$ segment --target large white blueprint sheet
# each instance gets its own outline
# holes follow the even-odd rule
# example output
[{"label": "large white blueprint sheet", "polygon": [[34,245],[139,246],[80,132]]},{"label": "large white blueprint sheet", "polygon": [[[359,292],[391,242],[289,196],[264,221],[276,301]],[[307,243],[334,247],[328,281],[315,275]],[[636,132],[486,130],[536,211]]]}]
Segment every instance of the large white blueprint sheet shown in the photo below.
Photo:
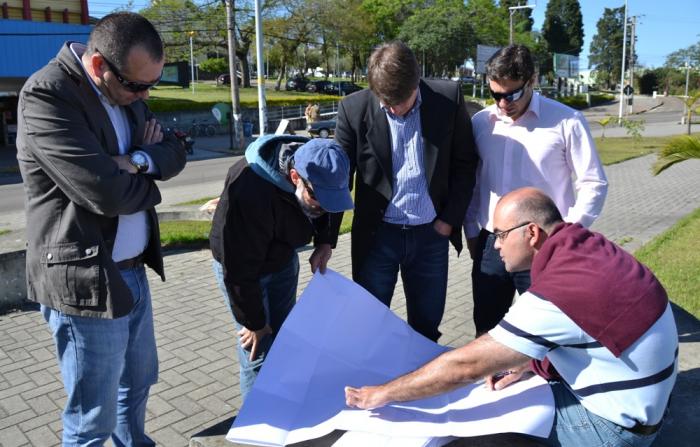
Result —
[{"label": "large white blueprint sheet", "polygon": [[329,270],[323,275],[316,273],[281,329],[254,386],[227,436],[228,441],[267,446],[280,446],[319,437],[338,429],[405,437],[475,436],[494,433],[515,432],[547,437],[553,422],[553,399],[547,383],[537,377],[496,392],[487,390],[483,385],[472,385],[433,398],[393,405],[370,411],[350,409],[345,406],[344,385],[357,386],[383,383],[399,375],[412,371],[449,348],[438,345],[415,332],[403,321],[361,287],[336,272]]}]

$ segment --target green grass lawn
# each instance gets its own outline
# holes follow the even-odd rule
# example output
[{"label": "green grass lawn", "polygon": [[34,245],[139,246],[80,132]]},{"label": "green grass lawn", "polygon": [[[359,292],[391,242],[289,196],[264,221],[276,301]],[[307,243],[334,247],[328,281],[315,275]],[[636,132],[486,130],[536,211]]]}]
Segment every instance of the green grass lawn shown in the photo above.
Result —
[{"label": "green grass lawn", "polygon": [[0,229],[0,235],[2,235],[7,234],[11,232],[11,230],[5,229]]},{"label": "green grass lawn", "polygon": [[[644,137],[636,141],[631,137],[617,137],[595,138],[596,147],[604,165],[609,165],[617,163],[641,156],[660,151],[675,135],[674,136],[656,137]],[[700,136],[700,133],[694,133],[693,136]]]},{"label": "green grass lawn", "polygon": [[[155,112],[166,112],[182,110],[198,110],[209,109],[216,103],[231,103],[231,99],[229,86],[218,87],[214,84],[201,82],[195,84],[195,93],[191,89],[186,89],[176,86],[159,86],[151,90],[148,102],[149,108]],[[306,104],[311,101],[315,102],[338,101],[338,96],[315,94],[305,92],[285,91],[283,82],[281,91],[275,91],[268,82],[266,93],[266,102],[268,106],[274,106]],[[258,104],[257,87],[239,88],[241,107],[248,108],[256,108]]]},{"label": "green grass lawn", "polygon": [[161,243],[162,247],[174,247],[192,245],[203,245],[208,243],[208,238],[211,227],[211,222],[207,221],[179,220],[159,222]]},{"label": "green grass lawn", "polygon": [[639,249],[634,255],[654,272],[666,289],[671,300],[697,318],[700,318],[700,250],[700,208],[681,220],[669,230]]}]

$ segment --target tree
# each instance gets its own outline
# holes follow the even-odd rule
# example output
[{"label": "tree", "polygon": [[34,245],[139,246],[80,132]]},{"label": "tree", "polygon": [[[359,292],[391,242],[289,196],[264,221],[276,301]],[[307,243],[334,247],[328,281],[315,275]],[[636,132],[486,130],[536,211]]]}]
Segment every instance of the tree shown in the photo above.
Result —
[{"label": "tree", "polygon": [[[416,12],[428,6],[430,2],[426,0],[362,0],[360,4],[364,21],[368,18],[374,22],[377,37],[379,41],[389,41],[395,39],[399,34],[401,25],[411,16]],[[343,17],[349,19],[349,13]]]},{"label": "tree", "polygon": [[582,49],[584,36],[582,16],[579,1],[577,0],[549,0],[545,13],[545,18],[542,29],[542,34],[548,45],[549,51],[553,53],[560,53],[578,56]]},{"label": "tree", "polygon": [[166,61],[170,62],[181,61],[189,61],[190,55],[189,39],[188,32],[198,28],[197,17],[199,10],[197,6],[190,0],[161,0],[156,2],[152,2],[150,6],[138,12],[151,21],[161,34],[163,39]]},{"label": "tree", "polygon": [[[594,67],[596,71],[596,82],[603,85],[608,88],[614,85],[621,76],[621,58],[623,42],[624,7],[618,8],[605,8],[603,15],[597,22],[597,33],[593,38],[590,46],[589,59],[589,67]],[[627,41],[627,48],[630,48],[631,37],[628,32]],[[629,66],[629,53],[627,51],[625,67]]]},{"label": "tree", "polygon": [[700,139],[687,135],[674,137],[659,154],[658,158],[652,168],[653,175],[657,175],[674,164],[691,159],[700,159]]},{"label": "tree", "polygon": [[687,62],[691,65],[696,66],[700,65],[700,42],[697,43],[686,48],[675,51],[666,56],[665,66],[670,67],[681,67]]},{"label": "tree", "polygon": [[476,59],[476,48],[477,44],[496,46],[503,46],[507,45],[509,38],[509,24],[506,16],[503,12],[496,4],[494,0],[471,0],[467,3],[466,14],[470,21],[474,34],[474,43],[468,48],[469,58]]},{"label": "tree", "polygon": [[417,58],[424,61],[427,67],[426,74],[431,75],[444,75],[453,71],[455,66],[461,65],[468,55],[467,48],[474,43],[474,33],[466,9],[460,0],[437,0],[433,6],[418,11],[401,26],[399,38],[408,44],[416,54]]}]

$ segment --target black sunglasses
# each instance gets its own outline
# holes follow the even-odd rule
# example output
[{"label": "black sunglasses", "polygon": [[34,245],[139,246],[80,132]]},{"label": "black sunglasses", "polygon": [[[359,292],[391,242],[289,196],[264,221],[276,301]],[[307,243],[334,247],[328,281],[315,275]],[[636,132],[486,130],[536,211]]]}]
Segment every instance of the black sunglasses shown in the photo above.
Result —
[{"label": "black sunglasses", "polygon": [[489,89],[492,96],[497,103],[502,99],[504,99],[509,103],[517,101],[522,98],[526,84],[522,84],[524,85],[517,89],[510,92],[504,93],[499,93],[492,91],[494,90]]},{"label": "black sunglasses", "polygon": [[156,81],[152,83],[142,83],[130,81],[125,79],[120,73],[114,64],[109,61],[104,55],[104,54],[97,49],[103,59],[115,76],[118,82],[126,89],[132,92],[137,93],[145,91],[150,89],[156,86],[160,82],[162,75],[162,73]]}]

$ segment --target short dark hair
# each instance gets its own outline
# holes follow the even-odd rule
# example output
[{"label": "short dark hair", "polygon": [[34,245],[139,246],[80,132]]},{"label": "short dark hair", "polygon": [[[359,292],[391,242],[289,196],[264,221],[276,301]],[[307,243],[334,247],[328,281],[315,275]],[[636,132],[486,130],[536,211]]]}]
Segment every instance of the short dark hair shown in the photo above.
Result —
[{"label": "short dark hair", "polygon": [[368,82],[370,90],[386,105],[391,106],[400,104],[408,99],[418,86],[420,75],[419,65],[414,54],[408,46],[400,41],[394,41],[380,45],[374,50],[369,59],[368,66]]},{"label": "short dark hair", "polygon": [[531,80],[534,75],[534,63],[529,49],[523,45],[509,45],[501,49],[492,55],[487,62],[486,67],[486,73],[488,78],[495,81],[502,80],[518,80],[527,82]]},{"label": "short dark hair", "polygon": [[517,215],[517,221],[522,222],[532,222],[546,230],[563,221],[563,219],[559,210],[551,198],[543,192],[538,190],[528,194],[524,197],[519,199],[516,203],[514,211]]},{"label": "short dark hair", "polygon": [[91,55],[98,52],[113,64],[120,70],[125,70],[128,55],[133,48],[140,47],[146,51],[153,61],[161,61],[163,57],[163,42],[158,32],[149,20],[138,14],[127,12],[119,12],[105,16],[97,22],[90,35],[87,46],[86,54]]}]

